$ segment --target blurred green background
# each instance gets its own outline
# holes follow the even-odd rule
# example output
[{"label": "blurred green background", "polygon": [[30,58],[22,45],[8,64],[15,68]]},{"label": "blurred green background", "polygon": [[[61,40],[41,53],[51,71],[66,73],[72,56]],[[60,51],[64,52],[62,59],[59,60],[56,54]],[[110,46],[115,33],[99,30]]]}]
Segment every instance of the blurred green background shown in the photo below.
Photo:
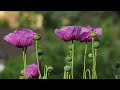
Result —
[{"label": "blurred green background", "polygon": [[[2,58],[4,59],[5,68],[4,70],[0,72],[0,79],[14,79],[19,78],[20,74],[20,72],[23,68],[22,51],[22,50],[11,45],[2,39],[5,35],[19,28],[28,28],[33,30],[33,31],[41,34],[42,38],[39,42],[39,48],[42,48],[44,52],[44,60],[42,63],[42,68],[44,65],[53,66],[54,69],[50,75],[49,79],[62,79],[63,77],[63,69],[66,64],[65,59],[65,57],[69,54],[68,49],[68,45],[72,43],[70,42],[65,42],[60,39],[55,35],[54,31],[56,28],[60,28],[63,26],[72,25],[87,26],[100,27],[103,29],[103,33],[100,39],[101,46],[98,50],[97,63],[97,71],[98,79],[114,79],[115,77],[115,68],[114,66],[116,62],[119,62],[120,56],[120,13],[115,11],[0,11],[0,50],[6,55]],[[83,66],[83,62],[84,50],[85,43],[80,43],[79,41],[75,41],[75,47],[74,68],[74,75],[75,79],[82,79]],[[36,60],[35,53],[35,47],[31,45],[28,49],[27,64],[30,64]],[[87,68],[91,69],[92,65],[92,60],[87,57],[86,64],[86,68]],[[91,44],[90,42],[88,46],[89,50],[87,52],[88,55],[91,51]],[[120,71],[118,71],[118,75],[119,73]],[[119,74],[118,77],[119,79]]]}]

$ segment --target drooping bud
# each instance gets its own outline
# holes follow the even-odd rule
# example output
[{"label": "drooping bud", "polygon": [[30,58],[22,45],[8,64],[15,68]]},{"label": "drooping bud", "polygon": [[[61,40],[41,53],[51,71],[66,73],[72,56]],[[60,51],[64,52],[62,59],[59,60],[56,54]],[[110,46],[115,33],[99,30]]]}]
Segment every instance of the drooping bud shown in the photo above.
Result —
[{"label": "drooping bud", "polygon": [[41,39],[41,35],[39,34],[35,34],[34,39],[36,40],[40,40]]},{"label": "drooping bud", "polygon": [[93,38],[97,36],[96,32],[92,32],[91,35]]},{"label": "drooping bud", "polygon": [[66,72],[70,72],[71,70],[71,66],[66,65],[64,68],[64,69]]},{"label": "drooping bud", "polygon": [[50,73],[53,69],[52,65],[51,67],[50,65],[47,69],[48,72]]},{"label": "drooping bud", "polygon": [[65,60],[68,62],[71,62],[72,60],[73,59],[69,56],[67,56]]}]

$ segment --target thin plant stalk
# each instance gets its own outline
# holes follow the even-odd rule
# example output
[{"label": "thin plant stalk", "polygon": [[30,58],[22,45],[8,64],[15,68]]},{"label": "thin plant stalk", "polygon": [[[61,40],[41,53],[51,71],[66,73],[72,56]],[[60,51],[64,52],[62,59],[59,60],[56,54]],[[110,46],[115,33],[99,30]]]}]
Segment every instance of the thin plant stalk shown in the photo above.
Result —
[{"label": "thin plant stalk", "polygon": [[74,70],[73,72],[74,64],[74,44],[72,39],[72,68],[71,72],[72,76],[72,79],[74,79],[74,74],[73,76]]},{"label": "thin plant stalk", "polygon": [[84,60],[84,64],[83,75],[83,79],[86,79],[86,71],[85,71],[86,59],[87,47],[87,43],[86,41],[85,47]]},{"label": "thin plant stalk", "polygon": [[94,45],[94,38],[92,38],[92,48],[93,60],[93,64],[92,75],[92,79],[96,79],[96,62],[95,58],[96,60],[95,56]]},{"label": "thin plant stalk", "polygon": [[36,53],[37,63],[38,67],[39,79],[41,78],[41,74],[39,65],[39,61],[38,58],[39,60],[38,53],[38,41],[36,39]]},{"label": "thin plant stalk", "polygon": [[97,49],[95,49],[95,69],[94,74],[95,72],[95,78],[97,79],[96,67],[96,63],[97,53]]},{"label": "thin plant stalk", "polygon": [[117,76],[118,69],[116,67],[116,72],[115,79],[118,79],[118,74]]},{"label": "thin plant stalk", "polygon": [[27,66],[26,62],[27,56],[27,47],[25,47],[23,51],[24,56],[23,54],[24,62],[24,67],[25,79],[27,79],[27,69],[26,64]]}]

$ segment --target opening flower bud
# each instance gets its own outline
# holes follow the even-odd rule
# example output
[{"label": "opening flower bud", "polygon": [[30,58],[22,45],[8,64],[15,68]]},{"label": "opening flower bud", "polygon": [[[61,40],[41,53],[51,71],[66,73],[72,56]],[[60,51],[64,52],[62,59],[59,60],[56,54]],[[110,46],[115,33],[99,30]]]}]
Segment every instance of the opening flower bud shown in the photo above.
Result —
[{"label": "opening flower bud", "polygon": [[92,37],[96,37],[97,36],[96,32],[92,32],[91,35]]},{"label": "opening flower bud", "polygon": [[119,68],[120,67],[120,63],[116,63],[115,66],[115,68]]},{"label": "opening flower bud", "polygon": [[47,69],[49,70],[46,70],[50,73],[53,69],[52,65],[51,67],[50,65]]},{"label": "opening flower bud", "polygon": [[41,48],[38,52],[39,57],[40,56],[43,55],[43,50]]},{"label": "opening flower bud", "polygon": [[93,58],[93,54],[91,53],[89,53],[88,56],[89,58]]},{"label": "opening flower bud", "polygon": [[100,46],[100,45],[99,41],[95,41],[94,44],[94,48],[98,49]]},{"label": "opening flower bud", "polygon": [[73,59],[69,56],[67,56],[65,60],[69,62],[73,61],[71,60]]},{"label": "opening flower bud", "polygon": [[40,40],[41,39],[41,35],[39,34],[35,34],[34,39],[36,40]]},{"label": "opening flower bud", "polygon": [[64,69],[66,72],[70,72],[71,70],[71,66],[66,65],[64,68]]}]

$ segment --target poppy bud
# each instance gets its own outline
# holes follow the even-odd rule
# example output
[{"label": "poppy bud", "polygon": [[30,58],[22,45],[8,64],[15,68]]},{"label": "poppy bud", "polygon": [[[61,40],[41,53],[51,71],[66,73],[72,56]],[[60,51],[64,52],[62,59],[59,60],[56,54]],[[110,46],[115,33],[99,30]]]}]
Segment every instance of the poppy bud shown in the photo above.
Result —
[{"label": "poppy bud", "polygon": [[100,43],[97,41],[95,41],[94,44],[94,48],[98,49],[100,47]]},{"label": "poppy bud", "polygon": [[89,53],[88,56],[89,58],[93,58],[93,54],[91,53]]},{"label": "poppy bud", "polygon": [[49,73],[53,70],[53,67],[51,66],[50,65],[47,69]]},{"label": "poppy bud", "polygon": [[66,65],[64,68],[64,69],[66,72],[70,72],[71,70],[71,66]]},{"label": "poppy bud", "polygon": [[35,34],[34,39],[36,40],[40,40],[41,39],[41,35],[39,34]]},{"label": "poppy bud", "polygon": [[97,36],[96,32],[92,32],[91,35],[93,38]]},{"label": "poppy bud", "polygon": [[70,62],[71,60],[72,62],[72,58],[69,56],[67,56],[66,59],[66,61]]},{"label": "poppy bud", "polygon": [[43,50],[41,48],[39,51],[38,49],[38,54],[39,56],[43,55]]}]

